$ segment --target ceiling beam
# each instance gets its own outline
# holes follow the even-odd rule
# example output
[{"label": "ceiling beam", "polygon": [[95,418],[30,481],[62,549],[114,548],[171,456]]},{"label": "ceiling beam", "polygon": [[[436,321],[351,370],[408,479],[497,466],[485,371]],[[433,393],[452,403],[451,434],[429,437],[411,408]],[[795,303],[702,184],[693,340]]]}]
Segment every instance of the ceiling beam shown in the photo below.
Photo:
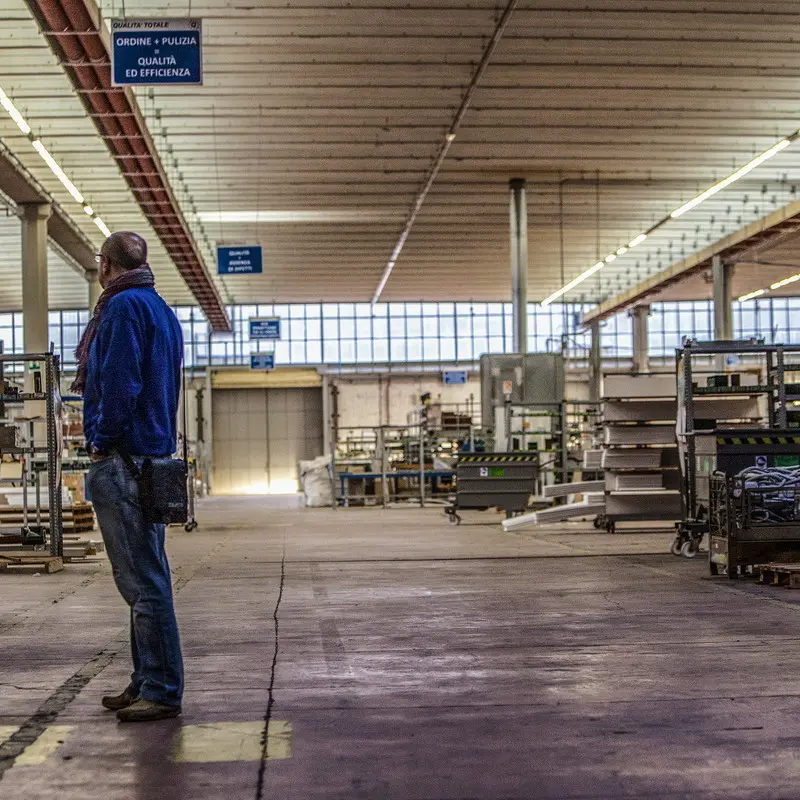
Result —
[{"label": "ceiling beam", "polygon": [[712,258],[718,254],[726,263],[735,263],[758,261],[758,254],[800,236],[800,200],[795,200],[765,217],[755,221],[682,261],[677,262],[650,278],[600,304],[583,317],[583,324],[608,318],[657,294],[668,286],[684,280],[700,271],[710,269]]},{"label": "ceiling beam", "polygon": [[3,145],[0,149],[0,192],[17,207],[26,204],[51,204],[52,212],[47,224],[48,236],[71,266],[79,268],[86,278],[97,269],[94,258],[95,252],[91,242],[87,238],[74,224],[69,216],[53,199],[16,157]]}]

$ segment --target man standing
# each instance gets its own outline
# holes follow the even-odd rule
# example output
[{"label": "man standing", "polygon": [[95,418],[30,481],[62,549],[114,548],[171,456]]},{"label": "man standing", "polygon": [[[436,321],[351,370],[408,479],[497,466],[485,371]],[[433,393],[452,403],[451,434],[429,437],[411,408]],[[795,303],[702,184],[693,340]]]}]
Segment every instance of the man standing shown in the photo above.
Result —
[{"label": "man standing", "polygon": [[133,668],[130,685],[119,695],[102,697],[102,706],[115,711],[120,722],[153,721],[180,715],[183,689],[183,665],[173,599],[170,569],[165,551],[165,526],[146,522],[141,504],[138,483],[120,454],[131,457],[140,467],[142,457],[169,457],[176,450],[176,420],[180,393],[183,345],[181,327],[173,312],[154,289],[155,280],[147,262],[147,243],[134,232],[116,232],[106,239],[98,257],[102,294],[76,352],[78,373],[73,389],[84,395],[84,431],[92,462],[87,479],[87,489],[94,506],[119,592],[130,607]]}]

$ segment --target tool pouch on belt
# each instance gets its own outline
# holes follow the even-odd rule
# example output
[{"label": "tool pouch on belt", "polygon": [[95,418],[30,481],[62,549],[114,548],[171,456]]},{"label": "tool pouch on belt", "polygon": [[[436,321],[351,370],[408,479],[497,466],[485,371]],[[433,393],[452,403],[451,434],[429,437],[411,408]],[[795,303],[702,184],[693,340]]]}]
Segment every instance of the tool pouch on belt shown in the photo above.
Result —
[{"label": "tool pouch on belt", "polygon": [[187,461],[182,459],[145,457],[140,468],[129,454],[119,452],[127,469],[138,482],[140,499],[145,519],[149,524],[172,524],[188,522],[188,468]]}]

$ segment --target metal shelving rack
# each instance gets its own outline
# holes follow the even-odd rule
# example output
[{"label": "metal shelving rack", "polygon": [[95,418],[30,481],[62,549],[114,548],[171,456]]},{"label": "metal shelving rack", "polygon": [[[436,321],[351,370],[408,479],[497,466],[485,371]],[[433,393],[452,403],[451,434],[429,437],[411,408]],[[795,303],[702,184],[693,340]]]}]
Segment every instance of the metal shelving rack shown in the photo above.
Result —
[{"label": "metal shelving rack", "polygon": [[[701,342],[689,339],[676,353],[679,414],[679,443],[681,447],[683,510],[672,552],[690,557],[696,554],[703,537],[709,530],[710,479],[723,457],[729,462],[728,471],[732,473],[749,464],[753,465],[773,455],[771,446],[763,443],[769,436],[791,435],[787,403],[800,400],[800,393],[787,394],[786,371],[796,371],[800,365],[787,366],[785,358],[789,354],[800,354],[800,345],[767,345],[758,340]],[[749,361],[732,372],[746,372],[758,367],[756,383],[739,385],[695,386],[693,358],[716,358],[737,361],[742,357]],[[697,426],[698,419],[714,419],[714,428]],[[731,437],[742,440],[734,449],[723,444]],[[791,449],[800,455],[800,446]],[[704,417],[697,416],[701,408]]]},{"label": "metal shelving rack", "polygon": [[595,522],[595,526],[614,533],[618,522],[673,522],[681,517],[679,463],[675,434],[676,404],[673,375],[656,373],[643,375],[605,375],[605,394],[603,402],[604,447],[602,461],[606,481],[605,492],[606,506]]},{"label": "metal shelving rack", "polygon": [[[51,556],[63,556],[63,526],[61,458],[61,407],[59,358],[52,352],[44,353],[0,354],[0,412],[0,418],[6,419],[7,405],[28,402],[45,402],[46,445],[37,445],[32,437],[27,446],[19,447],[0,446],[0,455],[7,454],[30,457],[31,462],[23,472],[23,482],[41,468],[33,460],[39,455],[45,455],[48,486],[48,525],[39,524],[37,533],[41,536],[41,546],[47,547]],[[6,367],[10,364],[21,364],[33,374],[34,391],[9,394],[5,377]],[[23,543],[29,531],[25,530],[29,513],[26,490],[23,506]],[[38,503],[35,510],[37,521],[41,519],[41,509]],[[41,363],[42,368],[35,370],[29,366]]]}]

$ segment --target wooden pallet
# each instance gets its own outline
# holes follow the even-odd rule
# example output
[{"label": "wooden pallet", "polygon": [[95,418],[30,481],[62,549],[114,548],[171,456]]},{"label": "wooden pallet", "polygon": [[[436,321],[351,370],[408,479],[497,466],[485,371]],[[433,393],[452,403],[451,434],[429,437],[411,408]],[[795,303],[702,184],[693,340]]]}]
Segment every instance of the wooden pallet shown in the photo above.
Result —
[{"label": "wooden pallet", "polygon": [[758,566],[759,574],[759,578],[758,582],[765,585],[771,585],[780,586],[792,589],[800,588],[800,563],[784,564],[771,563]]},{"label": "wooden pallet", "polygon": [[63,570],[64,566],[62,557],[37,554],[15,554],[5,553],[0,555],[0,573],[6,572],[11,573],[45,573],[49,574]]}]

